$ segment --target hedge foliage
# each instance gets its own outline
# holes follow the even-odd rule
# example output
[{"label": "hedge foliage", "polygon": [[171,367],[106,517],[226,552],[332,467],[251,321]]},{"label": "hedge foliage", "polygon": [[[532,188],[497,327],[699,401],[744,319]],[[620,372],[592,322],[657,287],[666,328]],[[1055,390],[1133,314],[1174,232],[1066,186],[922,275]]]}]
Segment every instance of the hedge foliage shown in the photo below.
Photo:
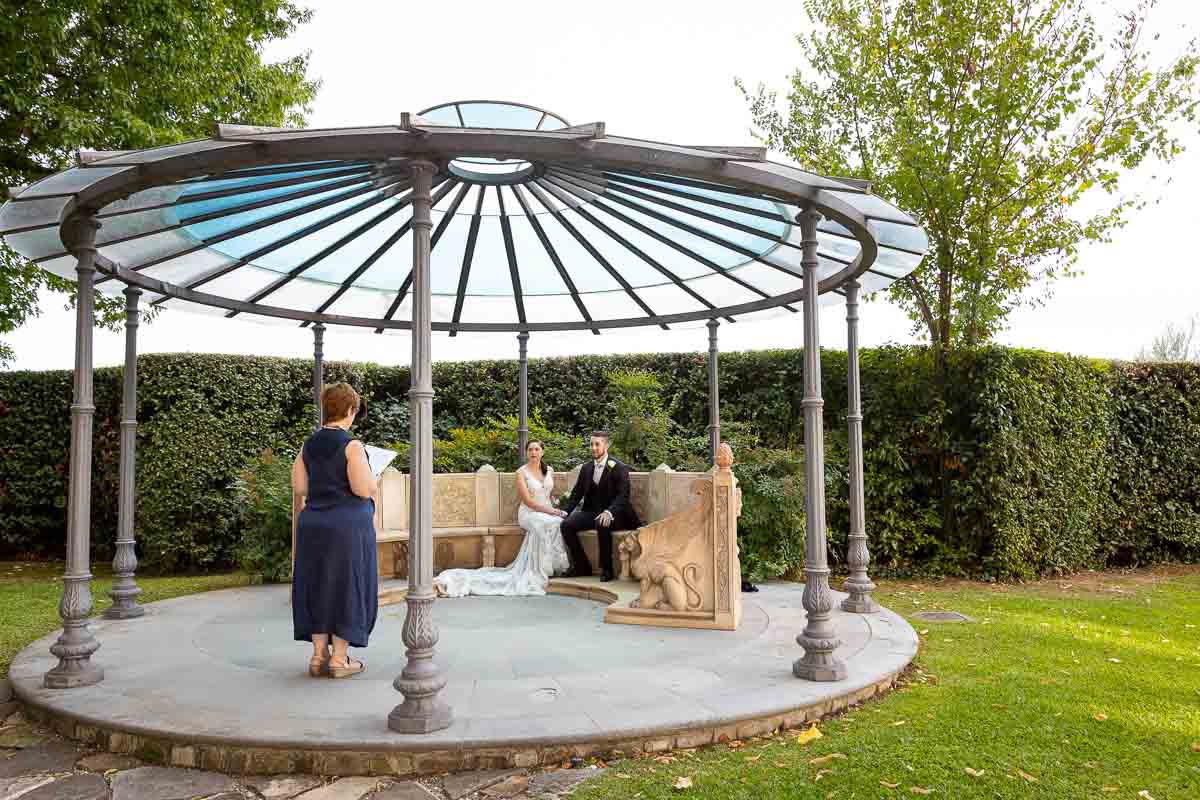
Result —
[{"label": "hedge foliage", "polygon": [[[888,346],[861,353],[868,533],[874,570],[1024,578],[1088,568],[1200,557],[1200,365],[1113,363],[1040,352],[992,347],[953,355],[940,384],[926,348]],[[234,482],[265,447],[285,456],[296,449],[313,422],[309,361],[218,355],[146,355],[139,359],[138,535],[143,564],[163,571],[231,564],[241,536],[242,516]],[[71,379],[63,372],[0,372],[0,551],[7,555],[63,552]],[[665,408],[680,429],[702,437],[707,422],[705,357],[700,353],[539,359],[530,362],[531,403],[544,430],[570,440],[594,427],[610,426],[607,375],[617,370],[648,370],[657,375]],[[803,438],[800,351],[729,353],[721,357],[722,422],[743,422],[764,448],[799,452]],[[435,363],[435,434],[449,442],[453,428],[470,429],[515,413],[516,362]],[[97,370],[92,543],[97,558],[109,558],[115,536],[121,369]],[[842,559],[848,522],[845,428],[846,354],[827,350],[822,354],[826,445],[827,515],[834,566]],[[370,399],[375,413],[363,434],[383,444],[408,424],[402,408],[408,387],[407,368],[333,362],[326,364],[327,380],[348,380]],[[468,440],[446,453],[441,466],[494,456],[508,438],[503,432],[494,440]],[[781,532],[755,528],[753,509],[743,523],[745,537],[779,537]],[[783,481],[786,469],[765,473]]]}]

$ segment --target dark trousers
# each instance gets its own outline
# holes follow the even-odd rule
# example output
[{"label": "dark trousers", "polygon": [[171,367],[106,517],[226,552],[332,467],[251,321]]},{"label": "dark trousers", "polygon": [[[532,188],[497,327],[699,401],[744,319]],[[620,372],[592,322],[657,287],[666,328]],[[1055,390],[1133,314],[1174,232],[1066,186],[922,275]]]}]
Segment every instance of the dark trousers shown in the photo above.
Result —
[{"label": "dark trousers", "polygon": [[574,574],[592,575],[592,567],[578,536],[579,532],[596,529],[598,533],[601,573],[613,574],[612,537],[612,526],[600,527],[596,524],[597,513],[579,510],[568,515],[561,524],[561,533],[570,556]]}]

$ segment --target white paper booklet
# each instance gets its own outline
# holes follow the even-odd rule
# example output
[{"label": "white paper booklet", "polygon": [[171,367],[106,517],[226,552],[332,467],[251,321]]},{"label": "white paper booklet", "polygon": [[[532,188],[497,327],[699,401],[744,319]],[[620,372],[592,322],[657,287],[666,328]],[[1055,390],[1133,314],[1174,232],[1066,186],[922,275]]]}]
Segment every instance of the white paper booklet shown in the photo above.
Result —
[{"label": "white paper booklet", "polygon": [[398,454],[396,451],[364,444],[369,466],[374,477],[378,479],[382,473],[395,458]]}]

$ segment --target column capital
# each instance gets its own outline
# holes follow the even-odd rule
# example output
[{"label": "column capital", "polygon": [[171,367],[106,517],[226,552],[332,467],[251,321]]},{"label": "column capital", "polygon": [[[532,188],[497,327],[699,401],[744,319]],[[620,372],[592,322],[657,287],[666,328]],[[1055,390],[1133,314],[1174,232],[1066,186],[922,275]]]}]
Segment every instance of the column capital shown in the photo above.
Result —
[{"label": "column capital", "polygon": [[100,227],[100,223],[93,217],[86,215],[75,215],[67,219],[61,226],[61,237],[64,243],[71,252],[77,254],[82,251],[95,251],[95,236]]},{"label": "column capital", "polygon": [[127,300],[136,303],[139,298],[143,294],[143,290],[139,287],[128,284],[122,293],[126,296]]},{"label": "column capital", "polygon": [[411,170],[414,175],[422,174],[435,175],[438,171],[438,167],[436,163],[428,159],[418,158],[410,162],[410,166]]}]

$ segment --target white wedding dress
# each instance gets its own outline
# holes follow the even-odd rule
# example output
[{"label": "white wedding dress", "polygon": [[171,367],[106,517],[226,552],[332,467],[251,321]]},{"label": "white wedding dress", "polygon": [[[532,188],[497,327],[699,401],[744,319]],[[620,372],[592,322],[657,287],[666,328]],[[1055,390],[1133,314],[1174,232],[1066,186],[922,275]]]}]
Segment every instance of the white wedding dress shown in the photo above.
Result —
[{"label": "white wedding dress", "polygon": [[[569,559],[560,530],[561,518],[534,510],[522,502],[518,509],[517,522],[525,532],[524,541],[514,561],[508,566],[445,570],[434,579],[435,589],[440,596],[457,597],[472,595],[507,596],[544,595],[550,576],[569,571]],[[549,469],[543,477],[532,476],[523,465],[516,473],[518,480],[524,480],[534,503],[540,505],[550,505],[550,496],[553,486],[553,471]]]}]

